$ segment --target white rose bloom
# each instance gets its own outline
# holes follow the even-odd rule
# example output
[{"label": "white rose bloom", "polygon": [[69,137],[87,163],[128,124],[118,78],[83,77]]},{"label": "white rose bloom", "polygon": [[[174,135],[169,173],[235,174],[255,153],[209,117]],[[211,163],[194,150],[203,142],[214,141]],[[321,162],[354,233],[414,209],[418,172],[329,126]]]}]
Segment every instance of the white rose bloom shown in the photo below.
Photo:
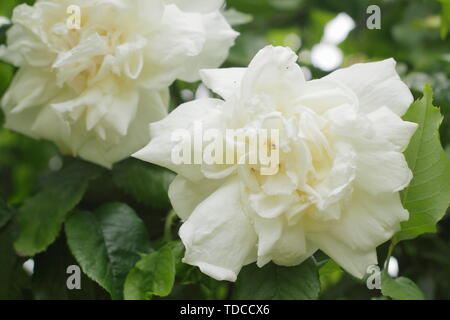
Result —
[{"label": "white rose bloom", "polygon": [[[181,105],[166,118],[151,125],[152,140],[149,145],[133,156],[166,167],[179,174],[169,188],[169,195],[175,210],[184,222],[179,232],[186,249],[184,262],[197,266],[205,273],[216,279],[234,281],[242,266],[256,261],[260,268],[270,261],[283,266],[298,265],[320,248],[355,277],[363,278],[368,266],[377,263],[376,247],[392,237],[409,215],[401,204],[399,192],[409,184],[412,174],[402,153],[416,129],[416,124],[400,119],[413,101],[412,94],[396,73],[394,59],[371,63],[359,64],[337,71],[319,80],[306,81],[297,63],[297,57],[290,49],[279,47],[267,47],[258,53],[248,68],[214,69],[201,71],[204,83],[225,100],[203,99]],[[171,149],[177,144],[171,141],[171,131],[181,128],[192,129],[194,121],[201,121],[204,128],[276,128],[280,130],[280,163],[278,173],[270,176],[261,175],[257,167],[248,165],[175,165],[171,160]]]},{"label": "white rose bloom", "polygon": [[[72,154],[107,167],[145,146],[149,139],[148,126],[150,122],[162,119],[167,114],[168,98],[168,86],[176,79],[191,81],[199,80],[198,69],[218,67],[226,58],[229,50],[238,34],[233,31],[219,10],[223,6],[223,1],[176,0],[38,0],[34,6],[20,5],[14,11],[12,21],[14,25],[8,32],[7,47],[0,47],[0,58],[9,62],[20,68],[2,101],[2,106],[6,116],[6,127],[30,136],[54,141],[63,152]],[[67,22],[72,16],[66,12],[73,5],[80,7],[81,19],[80,29],[74,29]]]}]

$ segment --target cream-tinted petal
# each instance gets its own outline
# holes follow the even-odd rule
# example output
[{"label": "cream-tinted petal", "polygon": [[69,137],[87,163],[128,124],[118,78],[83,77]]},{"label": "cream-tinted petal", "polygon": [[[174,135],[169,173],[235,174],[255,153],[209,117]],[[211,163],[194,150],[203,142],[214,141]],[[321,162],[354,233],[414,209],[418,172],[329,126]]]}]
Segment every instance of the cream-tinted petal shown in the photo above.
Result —
[{"label": "cream-tinted petal", "polygon": [[275,99],[281,102],[296,96],[301,87],[305,84],[305,79],[302,71],[300,67],[297,63],[297,55],[290,49],[283,47],[279,47],[267,46],[258,52],[251,62],[245,75],[242,82],[241,95],[243,99],[250,99],[255,95],[261,94],[270,95]]},{"label": "cream-tinted petal", "polygon": [[179,217],[183,220],[187,220],[191,214],[199,204],[212,194],[215,190],[223,184],[223,180],[215,180],[207,179],[201,180],[195,183],[187,179],[180,175],[178,175],[172,182],[169,187],[168,193],[172,206]]},{"label": "cream-tinted petal", "polygon": [[360,109],[364,112],[369,113],[384,106],[390,109],[399,116],[403,115],[409,107],[413,101],[413,97],[409,89],[406,85],[400,78],[395,69],[396,63],[395,59],[388,59],[379,62],[363,63],[355,64],[347,68],[340,69],[323,78],[329,80],[333,80],[350,88],[356,93],[359,99]]},{"label": "cream-tinted petal", "polygon": [[407,147],[418,126],[416,123],[404,121],[396,114],[386,107],[382,107],[369,114],[368,117],[372,122],[376,132],[376,139],[381,141],[391,143],[395,151],[403,152]]},{"label": "cream-tinted petal", "polygon": [[231,179],[202,202],[182,226],[179,233],[186,248],[186,252],[183,261],[189,264],[198,266],[202,271],[217,280],[235,281],[240,270],[244,264],[248,263],[250,257],[254,256],[256,251],[256,235],[247,215],[243,210],[241,199],[239,180]]},{"label": "cream-tinted petal", "polygon": [[226,100],[231,99],[234,95],[238,94],[242,79],[246,71],[246,68],[224,68],[222,69],[206,69],[200,70],[200,74],[201,78],[205,85]]},{"label": "cream-tinted petal", "polygon": [[200,0],[163,0],[167,3],[175,4],[182,10],[188,12],[197,12],[206,13],[219,10],[223,7],[225,0],[206,0],[208,1]]},{"label": "cream-tinted petal", "polygon": [[370,193],[375,194],[386,192],[398,192],[408,186],[413,176],[404,156],[401,152],[395,151],[387,151],[380,149],[376,150],[360,151],[357,156],[357,171],[355,180],[355,184],[360,188],[365,190]]},{"label": "cream-tinted petal", "polygon": [[375,249],[379,245],[390,239],[400,228],[400,222],[407,220],[409,216],[408,211],[404,209],[401,203],[399,193],[385,193],[374,196],[359,190],[354,192],[353,196],[346,209],[342,215],[340,221],[337,221],[329,233],[353,250],[361,250],[366,251]]},{"label": "cream-tinted petal", "polygon": [[186,135],[192,143],[194,139],[193,134],[196,124],[202,124],[204,130],[210,127],[215,127],[220,118],[221,108],[220,110],[221,101],[214,99],[202,99],[182,104],[173,111],[164,119],[150,125],[150,134],[152,138],[148,145],[133,155],[133,157],[160,165],[186,177],[191,180],[197,181],[205,177],[201,171],[200,164],[194,164],[194,152],[191,152],[190,163],[175,163],[173,160],[173,151],[183,142],[177,140],[175,135],[177,132],[183,135],[183,140]]},{"label": "cream-tinted petal", "polygon": [[213,68],[221,65],[225,61],[229,54],[229,50],[234,44],[239,33],[232,29],[222,14],[218,12],[213,12],[201,16],[205,32],[205,41],[201,52],[194,56],[189,57],[185,64],[183,66],[183,71],[179,77],[182,80],[191,82],[199,80],[199,70],[204,69]]},{"label": "cream-tinted petal", "polygon": [[362,279],[366,273],[368,267],[377,264],[377,257],[375,249],[368,251],[353,250],[343,243],[324,232],[325,233],[320,233],[308,234],[308,238],[312,243],[329,256],[343,268],[348,272],[357,278]]}]

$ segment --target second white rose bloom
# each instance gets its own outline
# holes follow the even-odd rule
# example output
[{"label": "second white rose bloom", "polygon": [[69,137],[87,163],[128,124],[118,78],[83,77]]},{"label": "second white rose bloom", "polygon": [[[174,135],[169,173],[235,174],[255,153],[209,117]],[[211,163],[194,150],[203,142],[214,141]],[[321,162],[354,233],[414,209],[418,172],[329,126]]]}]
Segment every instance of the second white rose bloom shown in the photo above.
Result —
[{"label": "second white rose bloom", "polygon": [[[409,184],[412,174],[402,154],[418,126],[400,119],[413,101],[412,94],[396,73],[394,59],[374,63],[358,64],[335,72],[319,80],[306,81],[297,62],[298,57],[288,48],[267,47],[258,53],[248,68],[202,70],[202,78],[206,85],[225,100],[203,99],[181,105],[166,118],[151,125],[152,139],[148,146],[136,153],[135,157],[166,167],[179,174],[169,188],[169,196],[176,212],[184,222],[180,230],[180,236],[186,248],[184,262],[197,266],[205,273],[218,280],[235,281],[242,266],[256,261],[260,268],[271,261],[279,265],[290,266],[299,264],[320,248],[352,275],[362,278],[368,266],[377,264],[376,247],[391,238],[409,216],[400,201],[399,192]],[[194,130],[194,124],[200,121],[204,128],[226,129],[271,128],[279,130],[279,171],[274,175],[262,175],[257,165],[202,165],[174,164],[170,157],[176,144],[171,137],[173,131],[179,129]]]},{"label": "second white rose bloom", "polygon": [[[217,67],[225,60],[237,34],[233,31],[220,12],[224,1],[175,0],[38,0],[33,6],[21,5],[15,9],[12,20],[13,25],[8,32],[7,47],[0,47],[0,58],[18,66],[19,70],[2,101],[2,106],[6,116],[6,127],[30,136],[54,141],[63,151],[107,167],[136,151],[148,142],[148,124],[166,116],[169,98],[167,88],[174,80],[197,81],[199,69]],[[81,18],[80,29],[69,29],[66,22],[69,17],[67,9],[72,6],[79,6]]]}]

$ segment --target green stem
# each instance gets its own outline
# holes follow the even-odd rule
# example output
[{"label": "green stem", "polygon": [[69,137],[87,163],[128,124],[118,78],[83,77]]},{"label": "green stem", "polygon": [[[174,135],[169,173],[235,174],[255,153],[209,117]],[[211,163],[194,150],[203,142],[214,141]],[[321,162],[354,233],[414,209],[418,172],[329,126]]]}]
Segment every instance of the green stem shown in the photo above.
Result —
[{"label": "green stem", "polygon": [[391,257],[394,249],[397,243],[394,239],[391,239],[390,246],[389,244],[388,253],[385,262],[385,270],[387,271],[389,266],[390,260]]},{"label": "green stem", "polygon": [[168,214],[165,221],[164,230],[164,234],[163,236],[164,242],[168,242],[172,240],[172,228],[173,222],[176,217],[176,214],[174,210],[171,210]]}]

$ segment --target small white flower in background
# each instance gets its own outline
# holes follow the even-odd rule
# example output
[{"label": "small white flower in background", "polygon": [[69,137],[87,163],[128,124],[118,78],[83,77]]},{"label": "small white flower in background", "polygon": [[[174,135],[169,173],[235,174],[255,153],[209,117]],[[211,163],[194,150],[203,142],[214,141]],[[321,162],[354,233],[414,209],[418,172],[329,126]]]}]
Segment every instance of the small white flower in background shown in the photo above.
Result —
[{"label": "small white flower in background", "polygon": [[[377,264],[376,247],[390,238],[399,228],[400,222],[408,219],[408,213],[401,205],[399,192],[409,184],[412,174],[402,154],[416,129],[416,124],[400,119],[413,101],[412,94],[396,73],[394,59],[374,63],[358,64],[335,72],[319,80],[306,81],[297,62],[297,57],[290,49],[279,47],[267,47],[258,53],[248,68],[205,70],[201,72],[204,83],[224,99],[202,99],[181,105],[166,118],[151,125],[152,140],[149,145],[133,156],[163,166],[179,173],[169,188],[169,195],[175,210],[184,222],[180,230],[180,236],[186,248],[185,262],[197,266],[205,273],[216,279],[234,281],[242,266],[255,261],[261,267],[271,261],[279,265],[290,266],[299,264],[320,248],[352,275],[362,278],[368,266]],[[245,128],[254,127],[275,128],[280,130],[280,165],[277,175],[267,176],[261,175],[257,168],[247,165],[174,165],[171,161],[171,131],[181,128],[190,129],[195,121],[201,121],[204,128]]]},{"label": "small white flower in background", "polygon": [[[174,80],[197,81],[199,68],[216,68],[225,60],[237,34],[228,24],[220,12],[224,1],[175,0],[39,0],[34,6],[20,5],[14,11],[12,21],[14,26],[8,31],[7,46],[0,48],[0,58],[9,62],[20,68],[2,101],[2,106],[6,115],[6,127],[33,137],[52,140],[65,152],[108,167],[143,147],[149,141],[148,126],[150,122],[162,119],[167,114],[168,98],[168,87]],[[68,6],[78,6],[80,10],[80,29],[67,29]]]},{"label": "small white flower in background", "polygon": [[7,25],[11,23],[11,22],[7,17],[1,16],[0,17],[0,27],[4,25]]}]

